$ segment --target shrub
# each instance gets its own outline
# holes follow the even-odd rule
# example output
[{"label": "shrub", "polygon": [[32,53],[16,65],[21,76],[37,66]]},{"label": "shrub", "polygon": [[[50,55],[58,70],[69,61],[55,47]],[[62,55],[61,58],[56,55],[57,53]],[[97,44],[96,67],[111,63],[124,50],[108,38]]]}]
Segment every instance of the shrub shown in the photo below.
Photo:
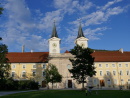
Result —
[{"label": "shrub", "polygon": [[36,82],[32,80],[21,80],[17,81],[19,80],[16,81],[11,78],[10,78],[6,80],[5,79],[1,80],[0,81],[0,90],[27,90],[31,89],[29,90],[34,89],[39,89],[39,87],[38,82]]}]

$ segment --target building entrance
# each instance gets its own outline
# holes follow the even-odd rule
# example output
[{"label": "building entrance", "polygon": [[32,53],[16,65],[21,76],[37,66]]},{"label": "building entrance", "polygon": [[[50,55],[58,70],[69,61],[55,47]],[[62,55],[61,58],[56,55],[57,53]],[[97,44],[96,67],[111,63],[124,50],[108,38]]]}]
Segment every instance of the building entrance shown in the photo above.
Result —
[{"label": "building entrance", "polygon": [[104,80],[100,80],[100,85],[101,87],[105,86]]},{"label": "building entrance", "polygon": [[42,87],[46,87],[46,81],[42,81]]},{"label": "building entrance", "polygon": [[72,88],[72,80],[68,80],[68,88]]}]

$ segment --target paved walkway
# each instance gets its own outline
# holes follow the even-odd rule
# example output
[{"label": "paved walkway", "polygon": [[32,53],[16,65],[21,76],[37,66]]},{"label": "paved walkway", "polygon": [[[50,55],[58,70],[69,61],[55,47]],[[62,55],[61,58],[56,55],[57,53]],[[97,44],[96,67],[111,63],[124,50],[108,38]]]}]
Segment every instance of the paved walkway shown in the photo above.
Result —
[{"label": "paved walkway", "polygon": [[[29,90],[27,91],[5,91],[7,92],[3,91],[0,91],[0,96],[2,96],[12,94],[25,92],[38,91],[38,90]],[[120,90],[118,89],[108,88],[104,88],[100,89],[102,88],[98,89],[100,88],[96,89],[98,88],[94,88],[91,90]],[[53,90],[79,90],[81,89],[54,89]],[[47,89],[48,88],[40,88],[39,90],[47,90],[49,89]],[[49,90],[51,90],[52,90],[53,89],[50,89]]]},{"label": "paved walkway", "polygon": [[28,91],[10,91],[6,92],[8,91],[4,92],[6,91],[0,91],[0,96],[2,96],[12,94],[25,92],[38,91],[36,90],[30,90]]}]

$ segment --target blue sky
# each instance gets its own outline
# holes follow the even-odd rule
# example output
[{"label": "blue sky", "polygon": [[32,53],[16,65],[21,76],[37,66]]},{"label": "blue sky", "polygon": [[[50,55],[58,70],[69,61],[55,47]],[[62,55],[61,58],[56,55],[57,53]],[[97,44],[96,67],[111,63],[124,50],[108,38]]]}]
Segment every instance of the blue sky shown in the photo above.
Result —
[{"label": "blue sky", "polygon": [[21,52],[21,49],[22,45],[25,45],[25,51],[28,52],[32,49],[36,52],[42,51],[48,51],[48,39],[49,39],[52,32],[53,22],[55,19],[58,34],[61,39],[61,52],[64,52],[65,50],[69,50],[73,48],[75,44],[74,43],[78,33],[79,22],[81,19],[83,31],[85,35],[89,40],[88,44],[90,48],[96,49],[117,50],[121,48],[122,48],[126,51],[130,51],[130,0],[1,0],[1,6],[3,6],[5,10],[4,11],[0,18],[0,35],[3,39],[2,43],[6,44],[8,46],[9,52]]}]

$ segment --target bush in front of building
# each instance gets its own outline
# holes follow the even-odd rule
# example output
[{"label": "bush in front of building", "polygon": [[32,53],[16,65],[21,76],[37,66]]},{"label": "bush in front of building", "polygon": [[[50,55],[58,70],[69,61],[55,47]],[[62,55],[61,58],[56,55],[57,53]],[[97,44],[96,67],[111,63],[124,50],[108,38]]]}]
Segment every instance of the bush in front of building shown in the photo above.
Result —
[{"label": "bush in front of building", "polygon": [[19,85],[18,89],[22,90],[27,89],[25,90],[32,89],[39,89],[39,87],[38,82],[36,82],[32,80],[21,80],[20,82],[19,80]]},{"label": "bush in front of building", "polygon": [[0,90],[30,90],[39,89],[39,87],[38,82],[36,82],[32,80],[16,80],[18,81],[11,79],[13,78],[8,78],[10,79],[4,79],[0,80]]}]

